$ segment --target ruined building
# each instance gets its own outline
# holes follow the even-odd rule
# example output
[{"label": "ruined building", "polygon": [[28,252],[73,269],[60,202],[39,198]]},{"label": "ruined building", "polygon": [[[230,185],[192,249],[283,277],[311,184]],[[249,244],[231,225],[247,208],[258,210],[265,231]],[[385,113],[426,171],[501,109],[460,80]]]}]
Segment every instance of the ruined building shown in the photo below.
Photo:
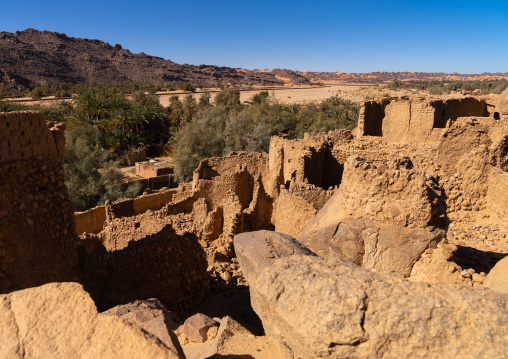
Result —
[{"label": "ruined building", "polygon": [[[332,352],[357,353],[370,358],[382,347],[394,356],[401,351],[400,338],[415,332],[413,323],[420,320],[416,337],[403,355],[418,356],[432,348],[445,348],[443,356],[456,354],[460,343],[475,329],[481,338],[480,348],[487,348],[493,337],[496,343],[507,343],[502,308],[506,308],[504,296],[448,286],[430,286],[405,280],[452,283],[482,289],[486,273],[508,250],[505,239],[508,232],[508,114],[506,97],[497,106],[475,97],[447,100],[393,99],[364,103],[357,129],[307,135],[298,141],[272,137],[269,153],[232,152],[228,157],[205,159],[194,172],[193,182],[134,198],[110,203],[79,213],[73,213],[64,182],[63,155],[65,141],[63,124],[47,123],[39,112],[0,113],[0,166],[0,295],[0,312],[14,329],[16,321],[11,301],[20,301],[19,290],[51,282],[80,281],[100,311],[135,300],[155,297],[172,310],[182,309],[206,297],[209,289],[248,283],[254,307],[283,352],[311,357]],[[347,319],[344,345],[336,345],[335,319],[328,324],[316,323],[313,341],[299,339],[297,331],[316,318],[315,308],[329,308],[328,296],[321,296],[332,284],[337,293],[356,293],[355,306],[346,295],[334,308],[333,315]],[[488,311],[487,316],[468,313],[477,327],[460,326],[459,338],[454,330],[444,332],[452,341],[447,345],[439,344],[440,334],[429,336],[427,320],[434,329],[443,321],[428,314],[435,311],[454,328],[463,316],[460,308],[476,308],[479,304]],[[369,323],[383,323],[375,316],[387,310],[406,318],[403,326],[380,325],[388,334],[367,336]],[[282,328],[272,308],[298,306],[305,305],[296,317],[287,312],[288,326]],[[62,296],[78,293],[65,285],[53,285]],[[423,305],[407,306],[415,301],[415,293],[423,293]],[[279,291],[286,286],[293,295],[281,297]],[[78,295],[91,309],[91,299]],[[20,340],[11,340],[12,348],[20,347]],[[504,350],[501,345],[491,352],[493,356]],[[317,279],[301,281],[309,273]],[[396,307],[390,293],[398,293]],[[310,292],[299,293],[308,285]]]},{"label": "ruined building", "polygon": [[[234,235],[243,232],[264,229],[270,229],[300,238],[321,238],[321,243],[304,243],[321,255],[345,257],[360,265],[388,272],[395,270],[409,276],[413,266],[427,248],[435,246],[445,237],[452,213],[489,211],[505,228],[508,178],[506,159],[508,136],[506,119],[497,119],[486,111],[489,107],[485,101],[472,98],[444,101],[398,100],[365,103],[358,129],[352,132],[344,130],[318,134],[306,134],[303,140],[288,140],[272,137],[269,154],[247,153],[231,153],[228,157],[204,159],[194,173],[193,182],[168,190],[95,208],[75,215],[77,233],[102,244],[108,251],[157,233],[169,224],[179,234],[194,233],[206,254],[209,272],[220,280],[224,277],[233,282],[242,282],[241,275],[224,276],[223,269],[217,263],[227,263],[235,256],[231,241]],[[340,205],[341,213],[330,216],[329,228],[323,225],[328,215],[321,213],[326,203]],[[365,129],[374,127],[382,129],[371,137]],[[443,127],[435,127],[437,114],[443,118]],[[384,117],[371,111],[383,108]],[[402,143],[394,143],[395,139],[402,139]]]}]

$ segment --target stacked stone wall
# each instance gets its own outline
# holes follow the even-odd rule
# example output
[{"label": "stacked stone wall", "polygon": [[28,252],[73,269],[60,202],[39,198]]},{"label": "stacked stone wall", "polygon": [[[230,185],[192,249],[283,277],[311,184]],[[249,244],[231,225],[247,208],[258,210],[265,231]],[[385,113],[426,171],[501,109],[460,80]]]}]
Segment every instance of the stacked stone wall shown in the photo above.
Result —
[{"label": "stacked stone wall", "polygon": [[61,124],[46,123],[42,114],[35,112],[0,113],[0,200],[0,293],[41,285],[49,282],[78,280],[78,259],[76,250],[77,238],[73,218],[73,210],[64,181],[63,157],[65,145],[64,128]]},{"label": "stacked stone wall", "polygon": [[134,300],[145,299],[156,297],[172,310],[178,309],[204,297],[208,290],[208,284],[206,256],[196,237],[191,234],[177,235],[172,227],[168,225],[158,232],[136,241],[131,241],[128,246],[120,250],[103,252],[96,252],[86,255],[84,271],[85,279],[85,287],[91,294],[100,310],[104,310],[119,304],[127,303]]},{"label": "stacked stone wall", "polygon": [[[108,208],[108,214],[117,218],[134,216],[145,212],[149,210],[154,211],[159,210],[171,202],[174,195],[178,190],[176,189],[171,189],[147,195],[145,195],[132,199],[121,200],[110,204]],[[76,225],[76,231],[78,235],[85,233],[99,233],[104,227],[106,220],[106,206],[98,206],[87,211],[74,213],[74,218]]]}]

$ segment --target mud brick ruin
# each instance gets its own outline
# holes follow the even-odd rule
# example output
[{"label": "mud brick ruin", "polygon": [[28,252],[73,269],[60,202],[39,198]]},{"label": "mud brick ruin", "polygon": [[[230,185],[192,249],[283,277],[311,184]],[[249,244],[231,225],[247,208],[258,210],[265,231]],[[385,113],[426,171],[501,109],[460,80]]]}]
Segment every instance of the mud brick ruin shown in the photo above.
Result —
[{"label": "mud brick ruin", "polygon": [[[204,298],[210,289],[249,283],[252,293],[270,298],[270,288],[259,287],[256,272],[265,265],[252,264],[255,257],[241,233],[255,231],[252,238],[264,237],[260,248],[267,244],[270,259],[301,252],[309,256],[308,249],[328,261],[327,270],[357,271],[353,266],[339,264],[344,260],[382,275],[360,272],[359,276],[381,282],[388,281],[395,292],[411,287],[427,293],[422,285],[405,284],[406,280],[448,283],[482,289],[486,274],[508,250],[501,245],[508,229],[508,102],[490,103],[483,99],[468,97],[460,99],[432,100],[396,98],[364,102],[357,129],[305,135],[300,141],[272,137],[268,153],[233,152],[228,157],[204,159],[195,171],[192,182],[135,198],[106,204],[80,213],[73,213],[64,183],[63,161],[65,125],[45,122],[41,113],[19,112],[0,114],[0,132],[8,134],[0,138],[0,294],[52,282],[79,281],[91,295],[100,311],[135,300],[156,297],[173,310]],[[458,245],[472,233],[485,233],[499,241],[498,252],[480,251]],[[290,356],[296,351],[311,353],[297,346],[302,342],[280,338],[280,349]],[[265,302],[261,317],[268,333],[276,326]],[[275,238],[280,235],[269,231],[283,232],[285,244],[277,250]],[[238,266],[235,236],[244,240],[239,245],[243,255]],[[302,259],[300,266],[316,268],[315,258]],[[397,273],[399,279],[392,281],[383,275]],[[289,260],[272,268],[286,270]],[[493,297],[495,309],[503,306],[500,300]],[[477,220],[489,225],[473,227]],[[450,289],[458,299],[462,292]]]},{"label": "mud brick ruin", "polygon": [[43,114],[34,112],[19,112],[17,113],[0,113],[0,193],[0,291],[6,292],[56,281],[73,281],[77,279],[78,269],[78,258],[76,250],[77,240],[73,218],[74,214],[64,182],[63,160],[65,144],[64,130],[66,125],[61,124],[45,123]]},{"label": "mud brick ruin", "polygon": [[[64,181],[63,159],[65,146],[64,124],[45,122],[42,114],[35,112],[0,113],[0,130],[3,135],[0,141],[0,294],[53,282],[80,281],[94,295],[97,305],[102,308],[143,296],[157,296],[166,303],[175,306],[194,297],[199,298],[208,291],[205,255],[197,241],[189,239],[191,235],[177,236],[171,228],[163,228],[135,243],[100,243],[85,239],[80,240],[76,233],[74,214]],[[120,204],[116,206],[118,214],[133,214],[134,209],[124,205],[123,213]],[[164,276],[174,276],[174,280],[163,283],[158,280]],[[145,209],[136,206],[137,211]]]}]

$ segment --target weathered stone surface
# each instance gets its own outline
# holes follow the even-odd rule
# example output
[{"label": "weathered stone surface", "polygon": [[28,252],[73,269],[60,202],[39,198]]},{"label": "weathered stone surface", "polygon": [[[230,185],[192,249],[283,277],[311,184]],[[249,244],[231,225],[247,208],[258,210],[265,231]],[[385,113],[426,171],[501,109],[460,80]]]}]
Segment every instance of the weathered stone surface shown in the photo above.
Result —
[{"label": "weathered stone surface", "polygon": [[340,189],[297,236],[297,240],[324,258],[336,257],[349,260],[365,268],[372,268],[385,273],[396,271],[409,275],[414,263],[428,247],[437,244],[443,237],[445,232],[438,227],[428,225],[429,222],[437,222],[439,195],[432,199],[434,192],[429,190],[423,175],[415,173],[407,159],[400,159],[388,164],[382,163],[375,164],[359,160],[357,156],[351,156],[344,165],[344,176]]},{"label": "weathered stone surface", "polygon": [[174,352],[177,352],[183,358],[185,357],[177,337],[173,331],[179,326],[180,321],[175,315],[166,309],[158,299],[153,298],[146,300],[139,300],[123,305],[116,306],[100,314],[119,317],[128,322],[139,327],[158,338],[169,348]]},{"label": "weathered stone surface", "polygon": [[250,280],[255,280],[254,276],[258,273],[262,272],[264,268],[270,266],[275,259],[292,255],[316,255],[311,251],[302,245],[289,235],[265,230],[244,233],[236,235],[234,241],[235,251],[244,273],[250,273]]},{"label": "weathered stone surface", "polygon": [[179,358],[178,354],[167,348],[160,340],[153,336],[119,318],[99,314],[92,300],[78,283],[51,283],[43,286],[14,292],[7,295],[0,295],[0,336],[1,340],[0,351],[0,358],[141,358]]},{"label": "weathered stone surface", "polygon": [[271,359],[277,359],[283,357],[278,348],[271,337],[265,336],[256,337],[239,323],[227,315],[221,321],[217,336],[210,346],[199,358],[229,357]]},{"label": "weathered stone surface", "polygon": [[[210,340],[204,343],[189,343],[183,346],[187,359],[220,358],[245,358],[268,359],[281,359],[283,356],[271,337],[267,336],[255,336],[239,323],[230,317],[226,316],[220,320],[220,326],[214,340]],[[212,327],[212,329],[217,329],[217,327]]]},{"label": "weathered stone surface", "polygon": [[217,325],[218,327],[219,323],[207,316],[201,313],[199,313],[190,317],[184,322],[183,327],[183,332],[190,341],[197,343],[201,343],[205,342],[208,338],[207,334],[210,328]]},{"label": "weathered stone surface", "polygon": [[[337,259],[326,260],[315,256],[294,255],[269,261],[272,265],[255,266],[251,265],[243,269],[250,286],[253,308],[262,320],[266,332],[273,337],[287,358],[421,358],[425,357],[442,358],[479,358],[504,357],[508,346],[508,297],[502,295],[449,285],[433,285],[410,282],[402,278],[374,273],[359,267],[348,261]],[[236,251],[243,254],[238,257],[254,263],[263,259],[240,242],[235,242]]]},{"label": "weathered stone surface", "polygon": [[249,338],[254,336],[239,323],[230,317],[226,316],[221,320],[217,335],[212,343],[208,349],[203,353],[202,358],[208,358],[218,354],[229,354],[223,350],[225,344],[231,337],[236,336],[241,336],[245,339]]},{"label": "weathered stone surface", "polygon": [[497,263],[491,270],[487,275],[483,283],[485,287],[497,292],[508,294],[508,256],[506,256]]}]

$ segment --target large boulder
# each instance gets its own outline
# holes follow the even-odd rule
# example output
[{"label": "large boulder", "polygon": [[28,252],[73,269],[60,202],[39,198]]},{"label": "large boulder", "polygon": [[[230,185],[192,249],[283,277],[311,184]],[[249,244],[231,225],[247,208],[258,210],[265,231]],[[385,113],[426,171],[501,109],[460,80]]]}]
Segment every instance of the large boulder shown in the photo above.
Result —
[{"label": "large boulder", "polygon": [[[242,233],[235,236],[234,245],[238,261],[241,262],[242,271],[250,273],[250,280],[255,280],[256,273],[261,273],[265,267],[271,266],[274,259],[294,255],[315,255],[314,253],[295,240],[294,238],[286,234],[264,230],[259,231]],[[238,248],[242,249],[239,251],[236,250]]]},{"label": "large boulder", "polygon": [[180,358],[177,352],[171,350],[158,339],[139,328],[117,317],[99,314],[92,299],[79,283],[51,283],[39,287],[18,291],[5,295],[0,295],[0,336],[1,340],[0,351],[0,358],[175,358]]},{"label": "large boulder", "polygon": [[117,316],[128,322],[141,328],[145,331],[153,335],[159,339],[169,348],[173,351],[178,353],[183,359],[185,356],[177,337],[173,331],[177,329],[180,323],[179,319],[172,312],[168,311],[158,299],[153,298],[146,300],[138,300],[123,305],[119,305],[101,313],[103,315]]},{"label": "large boulder", "polygon": [[506,294],[508,294],[508,256],[506,256],[497,263],[490,271],[486,277],[484,283],[484,287],[488,288],[494,291]]},{"label": "large boulder", "polygon": [[[253,308],[260,317],[266,333],[273,337],[286,358],[465,358],[480,358],[505,357],[508,349],[508,297],[495,293],[443,284],[414,283],[400,277],[375,273],[341,259],[324,259],[318,256],[302,255],[300,250],[292,253],[297,244],[285,238],[288,248],[268,257],[262,253],[270,252],[269,247],[253,249],[243,234],[235,237],[235,249],[246,278],[249,282]],[[260,245],[265,234],[257,232],[249,235]]]},{"label": "large boulder", "polygon": [[425,250],[436,245],[444,236],[445,232],[441,225],[442,206],[442,194],[431,179],[413,170],[409,158],[396,159],[388,163],[372,163],[364,161],[352,155],[345,163],[343,180],[339,190],[296,237],[299,242],[324,258],[340,258],[349,260],[363,267],[386,273],[397,271],[408,276],[414,264]]}]

